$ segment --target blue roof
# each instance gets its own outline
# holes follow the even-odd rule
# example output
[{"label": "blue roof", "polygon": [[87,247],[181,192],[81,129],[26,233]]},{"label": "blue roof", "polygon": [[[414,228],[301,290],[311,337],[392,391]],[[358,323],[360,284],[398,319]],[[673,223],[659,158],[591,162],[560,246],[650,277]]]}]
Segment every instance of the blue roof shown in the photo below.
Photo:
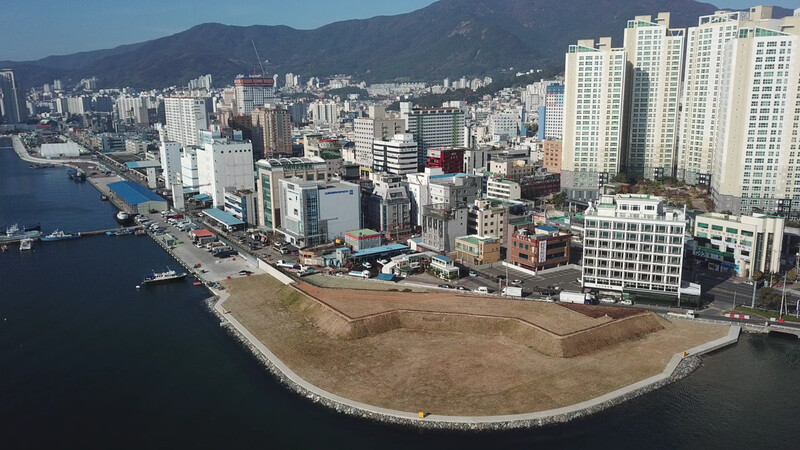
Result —
[{"label": "blue roof", "polygon": [[131,161],[124,164],[130,169],[148,168],[155,167],[161,167],[160,163],[156,161]]},{"label": "blue roof", "polygon": [[410,248],[406,245],[400,244],[391,244],[389,245],[376,247],[357,251],[352,254],[354,258],[362,257],[366,257],[376,255],[387,252],[407,250]]},{"label": "blue roof", "polygon": [[410,240],[416,243],[421,243],[423,242],[423,238],[421,237],[417,237],[415,238],[411,238]]},{"label": "blue roof", "polygon": [[161,202],[166,202],[166,200],[151,191],[140,184],[128,181],[119,181],[121,182],[110,183],[108,186],[115,194],[125,202],[131,205],[137,205],[143,203],[152,201]]},{"label": "blue roof", "polygon": [[231,214],[232,213],[225,212],[215,208],[211,208],[203,210],[203,213],[227,226],[231,226],[244,225],[244,222],[239,219]]},{"label": "blue roof", "polygon": [[207,194],[198,194],[193,196],[194,199],[199,201],[203,201],[203,202],[211,200],[211,196]]},{"label": "blue roof", "polygon": [[453,259],[450,258],[442,255],[437,255],[433,256],[434,259],[438,259],[443,261],[446,262],[453,262]]},{"label": "blue roof", "polygon": [[556,228],[548,226],[540,225],[541,226],[537,226],[536,228],[549,232],[558,231],[558,228]]},{"label": "blue roof", "polygon": [[388,274],[380,273],[382,274],[378,274],[376,278],[378,280],[389,281],[393,281],[394,277],[394,275],[392,274]]},{"label": "blue roof", "polygon": [[431,179],[450,178],[464,178],[468,176],[468,174],[464,173],[447,173],[445,174],[433,175],[430,177]]}]

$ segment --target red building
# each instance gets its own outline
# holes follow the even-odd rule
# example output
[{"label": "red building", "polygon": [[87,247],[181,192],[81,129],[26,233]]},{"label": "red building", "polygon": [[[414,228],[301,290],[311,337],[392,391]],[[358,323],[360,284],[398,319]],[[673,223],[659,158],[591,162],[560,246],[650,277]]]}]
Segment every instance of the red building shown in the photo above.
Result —
[{"label": "red building", "polygon": [[572,234],[560,231],[556,228],[545,226],[530,226],[526,228],[519,229],[511,234],[511,240],[507,258],[509,263],[530,270],[539,270],[558,266],[569,263]]},{"label": "red building", "polygon": [[426,168],[442,168],[443,173],[459,173],[463,171],[464,149],[456,148],[433,148],[427,150]]}]

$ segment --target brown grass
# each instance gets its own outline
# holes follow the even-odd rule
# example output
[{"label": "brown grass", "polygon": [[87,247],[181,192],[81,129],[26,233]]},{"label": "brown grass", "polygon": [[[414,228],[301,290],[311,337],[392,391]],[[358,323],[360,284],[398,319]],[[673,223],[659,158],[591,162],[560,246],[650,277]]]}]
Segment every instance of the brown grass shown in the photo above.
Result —
[{"label": "brown grass", "polygon": [[[311,300],[292,287],[284,286],[266,275],[226,281],[231,296],[224,307],[301,377],[324,389],[361,402],[404,411],[429,411],[435,414],[466,415],[509,414],[544,410],[581,402],[661,372],[673,354],[725,335],[727,328],[681,321],[671,322],[646,313],[615,321],[605,316],[595,319],[558,305],[463,296],[415,294],[373,293],[372,299],[359,298],[352,292],[326,290],[335,299],[336,310]],[[564,348],[582,355],[569,358],[550,356],[541,352],[541,333],[553,333],[558,329]],[[381,320],[363,321],[354,329],[345,319],[359,311],[362,318],[375,313]],[[391,314],[369,302],[400,306],[407,312]],[[600,330],[589,339],[579,339],[585,329]],[[561,320],[581,322],[583,328],[570,324],[559,324]],[[523,319],[529,319],[537,326],[523,326]],[[613,345],[624,337],[625,345]],[[661,331],[646,332],[652,326]]]}]

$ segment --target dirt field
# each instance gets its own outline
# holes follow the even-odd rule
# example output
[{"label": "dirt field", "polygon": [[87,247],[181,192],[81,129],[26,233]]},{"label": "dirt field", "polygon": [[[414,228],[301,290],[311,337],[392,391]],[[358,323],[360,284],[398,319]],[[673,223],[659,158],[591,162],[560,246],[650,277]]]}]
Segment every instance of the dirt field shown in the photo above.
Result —
[{"label": "dirt field", "polygon": [[[652,316],[662,330],[644,334],[623,344],[608,346],[576,357],[564,358],[545,355],[512,333],[479,333],[474,326],[462,327],[470,332],[459,331],[452,321],[424,327],[426,316],[411,312],[412,328],[393,328],[358,339],[332,338],[328,329],[323,333],[318,322],[321,317],[334,322],[341,319],[336,312],[321,312],[324,307],[266,275],[225,281],[231,295],[224,307],[291,368],[308,381],[326,390],[354,400],[383,407],[413,412],[420,411],[449,415],[490,415],[532,412],[565,406],[589,399],[661,372],[673,354],[727,334],[727,327],[680,321],[671,322]],[[324,290],[304,285],[314,295],[324,295],[341,311],[359,317],[401,306],[410,310],[433,311],[458,310],[482,315],[519,317],[565,336],[616,319],[604,316],[595,319],[555,304],[441,294],[410,294],[379,292]]]}]

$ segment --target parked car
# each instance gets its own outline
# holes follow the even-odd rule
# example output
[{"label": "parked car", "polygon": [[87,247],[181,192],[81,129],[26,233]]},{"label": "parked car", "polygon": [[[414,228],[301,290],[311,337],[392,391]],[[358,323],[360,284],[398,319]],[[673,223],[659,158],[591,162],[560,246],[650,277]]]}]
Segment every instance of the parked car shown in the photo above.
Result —
[{"label": "parked car", "polygon": [[368,269],[372,268],[372,264],[368,262],[365,262],[361,265],[365,268]]},{"label": "parked car", "polygon": [[248,270],[240,270],[239,273],[241,275],[248,275],[253,274],[253,272]]},{"label": "parked car", "polygon": [[462,291],[469,291],[469,289],[467,287],[463,286],[456,286],[456,289]]},{"label": "parked car", "polygon": [[454,287],[448,284],[441,284],[437,286],[440,288],[451,289]]},{"label": "parked car", "polygon": [[521,281],[523,280],[515,279],[510,282],[510,283],[515,286],[518,286],[524,283]]},{"label": "parked car", "polygon": [[384,265],[389,263],[390,261],[387,259],[381,259],[376,262],[379,264]]},{"label": "parked car", "polygon": [[477,275],[477,272],[473,270],[470,270],[469,272],[469,276],[474,277],[478,276]]}]

